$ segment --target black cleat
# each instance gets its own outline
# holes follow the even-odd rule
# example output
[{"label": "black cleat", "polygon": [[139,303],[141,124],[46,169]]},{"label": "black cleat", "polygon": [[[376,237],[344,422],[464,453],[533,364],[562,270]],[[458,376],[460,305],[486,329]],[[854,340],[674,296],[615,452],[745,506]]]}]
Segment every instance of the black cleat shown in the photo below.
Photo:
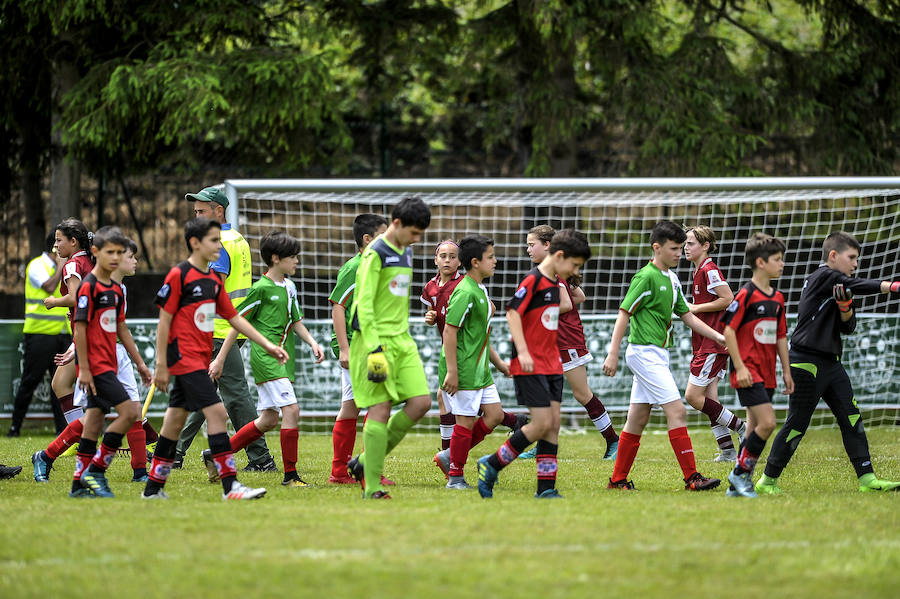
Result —
[{"label": "black cleat", "polygon": [[269,457],[266,461],[256,464],[247,464],[249,465],[242,470],[248,472],[279,472],[276,464],[273,458]]},{"label": "black cleat", "polygon": [[12,467],[0,464],[0,479],[10,479],[14,477],[20,473],[22,469],[22,466],[16,466]]},{"label": "black cleat", "polygon": [[720,479],[703,477],[703,475],[696,471],[691,477],[685,480],[685,490],[700,491],[710,490],[719,486],[721,482]]},{"label": "black cleat", "polygon": [[359,462],[359,457],[357,456],[350,460],[347,466],[349,475],[359,482],[364,493],[365,491],[364,466]]}]

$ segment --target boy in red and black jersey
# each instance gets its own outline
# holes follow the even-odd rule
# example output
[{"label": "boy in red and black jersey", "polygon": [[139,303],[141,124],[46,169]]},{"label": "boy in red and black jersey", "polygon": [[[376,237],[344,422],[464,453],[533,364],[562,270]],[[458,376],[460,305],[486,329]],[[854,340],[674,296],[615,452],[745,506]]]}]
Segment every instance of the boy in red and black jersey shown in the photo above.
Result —
[{"label": "boy in red and black jersey", "polygon": [[529,408],[530,422],[515,432],[496,452],[479,459],[478,489],[482,498],[490,498],[500,470],[510,463],[532,443],[537,440],[537,498],[561,498],[556,489],[558,440],[563,380],[563,372],[557,347],[557,333],[559,314],[559,288],[556,277],[566,279],[575,274],[591,255],[590,247],[585,237],[572,229],[559,231],[552,239],[548,255],[539,266],[527,274],[507,307],[507,318],[513,342],[513,353],[510,365],[518,403]]},{"label": "boy in red and black jersey", "polygon": [[772,401],[776,385],[776,357],[781,360],[785,394],[791,394],[794,388],[788,355],[785,304],[783,295],[771,285],[771,281],[780,277],[783,270],[785,246],[783,242],[769,235],[756,232],[747,243],[745,253],[747,263],[753,270],[752,279],[739,292],[723,316],[725,342],[732,360],[731,385],[736,389],[741,405],[747,408],[747,432],[734,469],[728,476],[730,487],[726,494],[733,497],[757,497],[752,480],[752,472],[775,426],[775,414]]},{"label": "boy in red and black jersey", "polygon": [[208,372],[212,354],[213,318],[216,313],[282,363],[289,357],[285,351],[267,340],[236,312],[224,289],[224,284],[219,274],[209,269],[209,264],[215,261],[221,248],[219,223],[205,218],[195,218],[185,225],[185,240],[191,253],[188,259],[170,270],[155,300],[160,307],[160,319],[157,331],[155,383],[160,390],[168,389],[170,374],[176,375],[148,479],[142,497],[148,499],[168,499],[163,488],[171,470],[178,436],[190,411],[202,410],[207,421],[209,445],[223,488],[223,499],[253,499],[264,496],[266,489],[250,489],[237,481],[233,453],[226,430],[227,414]]},{"label": "boy in red and black jersey", "polygon": [[[96,266],[83,279],[77,293],[75,317],[75,341],[78,377],[78,383],[87,392],[87,407],[84,415],[83,430],[79,444],[70,497],[113,497],[105,477],[105,472],[111,463],[116,450],[121,446],[123,437],[138,417],[141,408],[131,399],[117,377],[118,363],[116,352],[117,335],[130,355],[139,356],[135,343],[125,323],[124,295],[121,285],[111,278],[112,272],[118,268],[127,241],[117,227],[104,227],[97,231],[93,239],[91,250],[96,259]],[[119,416],[107,427],[101,446],[97,449],[97,440],[102,429],[104,417],[111,409],[115,409]]]}]

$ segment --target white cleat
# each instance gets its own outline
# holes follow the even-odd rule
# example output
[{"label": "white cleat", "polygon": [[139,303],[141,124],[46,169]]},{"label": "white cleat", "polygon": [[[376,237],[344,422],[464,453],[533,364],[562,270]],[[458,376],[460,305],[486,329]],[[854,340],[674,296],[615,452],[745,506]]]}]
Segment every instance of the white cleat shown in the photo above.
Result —
[{"label": "white cleat", "polygon": [[244,500],[257,499],[263,497],[266,492],[266,488],[250,488],[235,480],[230,491],[222,495],[223,500]]}]

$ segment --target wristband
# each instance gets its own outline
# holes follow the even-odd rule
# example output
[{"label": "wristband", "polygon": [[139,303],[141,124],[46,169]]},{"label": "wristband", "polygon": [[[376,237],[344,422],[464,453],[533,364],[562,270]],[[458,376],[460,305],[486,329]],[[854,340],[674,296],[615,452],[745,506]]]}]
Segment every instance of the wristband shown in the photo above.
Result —
[{"label": "wristband", "polygon": [[895,293],[900,293],[900,281],[894,281],[890,283],[890,292]]}]

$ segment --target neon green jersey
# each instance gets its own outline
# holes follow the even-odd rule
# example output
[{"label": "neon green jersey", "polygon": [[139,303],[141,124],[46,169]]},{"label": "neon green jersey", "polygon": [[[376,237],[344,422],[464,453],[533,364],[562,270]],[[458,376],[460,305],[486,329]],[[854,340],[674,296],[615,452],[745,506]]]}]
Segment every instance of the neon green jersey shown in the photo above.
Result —
[{"label": "neon green jersey", "polygon": [[[493,380],[489,367],[489,345],[491,305],[485,285],[476,283],[470,276],[465,276],[458,284],[450,296],[446,314],[446,325],[457,327],[457,370],[460,390],[478,390],[493,384]],[[447,372],[445,351],[442,347],[439,363],[439,381],[443,382]]]},{"label": "neon green jersey", "polygon": [[629,343],[639,345],[656,345],[664,348],[671,345],[673,328],[672,321],[673,312],[679,316],[689,311],[677,276],[671,270],[662,271],[651,262],[635,274],[620,308],[631,314]]},{"label": "neon green jersey", "polygon": [[408,332],[410,282],[412,277],[412,252],[410,246],[403,249],[397,248],[388,242],[384,234],[372,241],[362,254],[356,276],[356,284],[352,307],[353,317],[351,322],[354,332],[362,337],[364,350],[369,353],[382,344],[381,337],[399,335]]},{"label": "neon green jersey", "polygon": [[[356,282],[356,274],[361,258],[361,254],[357,253],[354,257],[349,260],[343,265],[339,271],[336,284],[331,294],[328,298],[330,302],[344,306],[345,311],[347,338],[348,343],[352,339],[353,331],[351,326],[352,314],[351,308],[353,299]],[[336,333],[333,330],[331,338],[331,345],[335,358],[339,357],[340,348],[337,339]]]},{"label": "neon green jersey", "polygon": [[282,366],[277,360],[266,353],[263,348],[254,343],[252,344],[250,362],[255,382],[259,384],[281,378],[287,378],[293,382],[295,378],[295,338],[292,326],[302,318],[296,287],[292,281],[286,278],[281,284],[263,275],[250,289],[239,310],[239,314],[245,318],[269,341],[284,348],[289,353],[289,360]]}]

